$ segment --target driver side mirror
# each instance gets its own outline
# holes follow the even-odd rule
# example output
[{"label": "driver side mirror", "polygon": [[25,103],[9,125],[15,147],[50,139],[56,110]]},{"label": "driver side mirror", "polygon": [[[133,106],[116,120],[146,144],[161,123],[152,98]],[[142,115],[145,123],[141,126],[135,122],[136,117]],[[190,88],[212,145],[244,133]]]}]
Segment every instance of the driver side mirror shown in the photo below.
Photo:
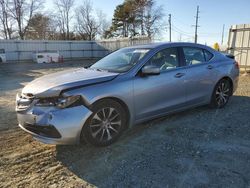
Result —
[{"label": "driver side mirror", "polygon": [[148,65],[144,66],[141,70],[142,74],[145,75],[159,75],[160,73],[160,68],[153,65]]}]

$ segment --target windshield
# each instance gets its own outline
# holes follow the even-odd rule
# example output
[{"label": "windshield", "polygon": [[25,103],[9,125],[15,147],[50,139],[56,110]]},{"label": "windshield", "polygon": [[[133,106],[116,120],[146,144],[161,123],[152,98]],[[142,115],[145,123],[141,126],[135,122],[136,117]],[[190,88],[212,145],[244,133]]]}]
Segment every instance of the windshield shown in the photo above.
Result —
[{"label": "windshield", "polygon": [[90,69],[103,70],[111,72],[118,72],[123,73],[121,72],[126,72],[136,64],[138,63],[140,59],[142,59],[149,50],[150,49],[142,49],[124,48],[126,49],[121,49],[115,52],[114,52],[100,60],[90,67]]}]

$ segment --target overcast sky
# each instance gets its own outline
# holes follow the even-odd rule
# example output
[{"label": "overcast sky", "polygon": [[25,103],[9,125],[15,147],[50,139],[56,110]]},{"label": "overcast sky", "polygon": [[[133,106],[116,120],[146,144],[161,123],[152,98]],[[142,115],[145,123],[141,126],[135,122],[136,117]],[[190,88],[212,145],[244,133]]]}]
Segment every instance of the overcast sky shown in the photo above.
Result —
[{"label": "overcast sky", "polygon": [[[210,45],[216,42],[221,42],[221,36],[223,25],[225,23],[225,36],[224,41],[227,41],[227,37],[228,31],[231,25],[236,24],[250,24],[250,0],[184,0],[156,0],[157,4],[163,6],[166,17],[164,18],[166,23],[166,27],[162,28],[163,31],[161,37],[157,37],[158,39],[163,40],[168,40],[168,33],[167,29],[168,25],[168,14],[172,14],[173,31],[172,32],[174,41],[178,41],[181,37],[182,40],[188,40],[193,41],[194,31],[194,27],[191,26],[195,24],[195,17],[197,5],[201,6],[200,7],[200,13],[198,35],[198,43],[206,43]],[[103,11],[107,16],[111,21],[115,7],[123,2],[123,0],[92,0],[94,9],[98,9]],[[47,8],[51,7],[51,1],[47,0],[46,7]],[[81,2],[81,0],[76,0],[76,4],[79,5]]]}]

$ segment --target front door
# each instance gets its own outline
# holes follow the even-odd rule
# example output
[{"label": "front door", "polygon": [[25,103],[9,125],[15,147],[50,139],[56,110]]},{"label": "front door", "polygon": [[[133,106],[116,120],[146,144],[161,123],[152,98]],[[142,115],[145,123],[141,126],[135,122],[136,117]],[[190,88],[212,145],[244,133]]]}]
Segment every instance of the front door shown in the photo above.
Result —
[{"label": "front door", "polygon": [[156,53],[144,66],[153,65],[159,67],[161,71],[159,75],[142,75],[138,74],[134,79],[134,99],[136,115],[136,120],[143,120],[152,118],[165,113],[171,111],[181,108],[185,104],[186,100],[184,80],[185,76],[185,68],[180,66],[178,48],[167,48]]}]

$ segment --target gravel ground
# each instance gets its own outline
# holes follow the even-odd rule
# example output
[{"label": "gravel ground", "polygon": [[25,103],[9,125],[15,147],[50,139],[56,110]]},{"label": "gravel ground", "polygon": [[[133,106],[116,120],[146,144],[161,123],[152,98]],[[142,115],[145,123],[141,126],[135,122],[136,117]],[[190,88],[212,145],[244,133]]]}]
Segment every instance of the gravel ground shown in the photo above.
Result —
[{"label": "gravel ground", "polygon": [[17,128],[16,116],[14,111],[15,95],[26,83],[42,75],[68,68],[83,66],[83,63],[75,64],[65,64],[42,65],[24,64],[0,65],[0,108],[1,112],[0,121],[0,187],[129,187],[228,187],[234,187],[241,188],[250,186],[250,80],[250,76],[241,76],[238,90],[224,109],[217,110],[201,107],[178,113],[135,126],[124,134],[114,145],[103,148],[97,148],[88,145],[70,146],[52,146],[42,144],[36,141],[29,135]]}]

